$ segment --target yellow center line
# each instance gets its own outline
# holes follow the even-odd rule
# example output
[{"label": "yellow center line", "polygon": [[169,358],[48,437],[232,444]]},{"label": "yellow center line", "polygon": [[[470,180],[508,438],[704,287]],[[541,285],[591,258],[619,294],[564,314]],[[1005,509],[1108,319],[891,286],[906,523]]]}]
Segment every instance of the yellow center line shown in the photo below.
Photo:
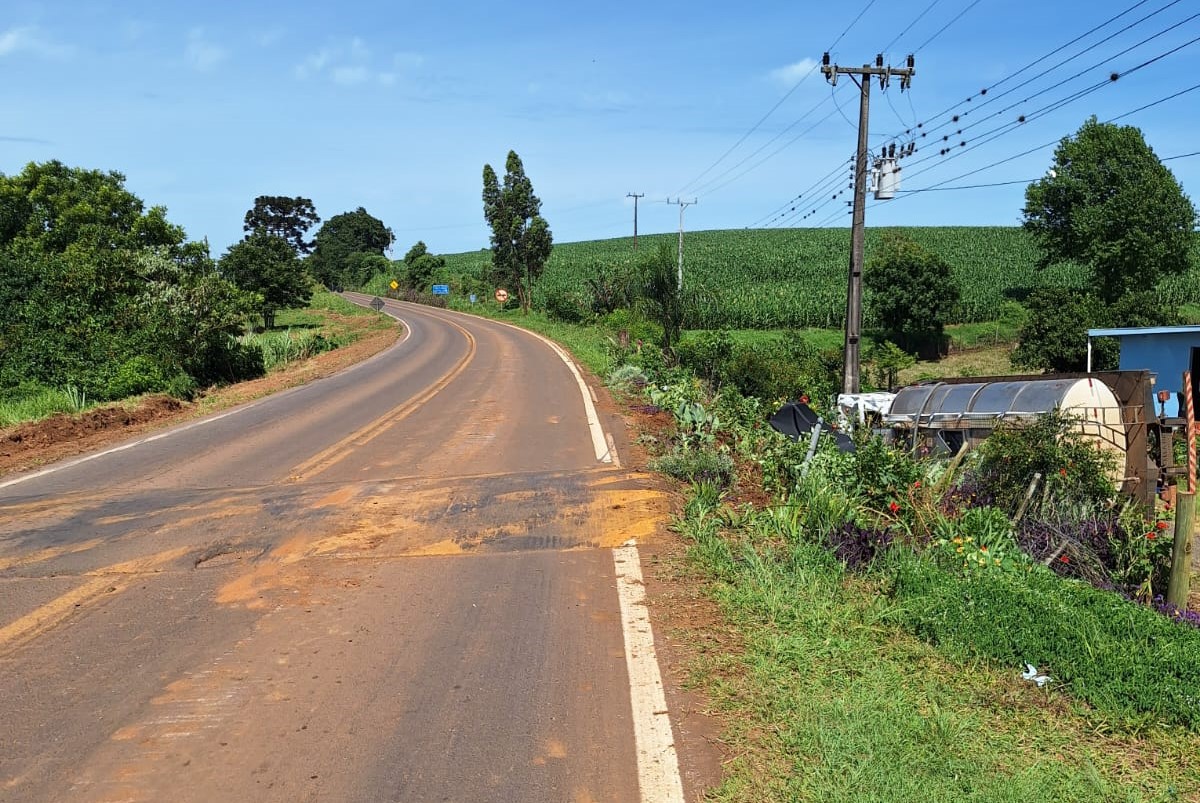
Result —
[{"label": "yellow center line", "polygon": [[188,553],[192,547],[181,547],[102,568],[86,573],[91,579],[10,623],[0,629],[0,652],[6,647],[13,648],[47,631],[79,610],[109,594],[114,594],[124,590],[142,574],[154,571]]},{"label": "yellow center line", "polygon": [[423,392],[399,405],[369,424],[330,446],[294,468],[290,479],[297,480],[322,473],[349,456],[355,448],[366,445],[389,428],[414,412],[448,385],[465,370],[476,354],[477,346],[474,336],[463,327],[451,321],[444,320],[449,324],[460,331],[468,341],[468,351],[451,370]]}]

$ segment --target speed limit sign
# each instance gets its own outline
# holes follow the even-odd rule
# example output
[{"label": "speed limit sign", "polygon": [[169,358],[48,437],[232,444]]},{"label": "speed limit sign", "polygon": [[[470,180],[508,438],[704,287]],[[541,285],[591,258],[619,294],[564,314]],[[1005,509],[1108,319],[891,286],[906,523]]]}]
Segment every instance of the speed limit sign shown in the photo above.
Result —
[{"label": "speed limit sign", "polygon": [[502,304],[506,302],[509,298],[509,294],[506,289],[500,288],[495,291],[495,297],[496,301]]}]

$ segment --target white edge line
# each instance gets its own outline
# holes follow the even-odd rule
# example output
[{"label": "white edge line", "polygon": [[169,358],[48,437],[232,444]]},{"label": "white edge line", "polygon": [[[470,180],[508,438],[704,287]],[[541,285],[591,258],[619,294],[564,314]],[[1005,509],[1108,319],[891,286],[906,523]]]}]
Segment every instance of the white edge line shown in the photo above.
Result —
[{"label": "white edge line", "polygon": [[467,315],[474,319],[508,327],[536,338],[551,348],[564,362],[574,377],[579,387],[583,401],[595,455],[597,461],[608,464],[619,463],[614,442],[606,435],[600,422],[593,401],[594,390],[587,385],[570,355],[555,342],[536,332],[501,321],[448,309],[434,308],[455,315]]},{"label": "white edge line", "polygon": [[641,800],[645,803],[683,803],[684,799],[677,755],[647,607],[645,603],[645,590],[637,546],[631,544],[613,549],[613,553],[624,639],[638,767],[638,777]]},{"label": "white edge line", "polygon": [[[111,448],[54,465],[44,469],[0,482],[0,489],[2,489],[68,469],[88,462],[201,427],[246,411],[315,383],[311,382],[250,402],[234,409]],[[388,349],[397,347],[407,341],[411,332],[411,326],[397,315],[385,313],[404,325],[405,335]],[[349,367],[356,368],[371,360],[367,360]]]}]

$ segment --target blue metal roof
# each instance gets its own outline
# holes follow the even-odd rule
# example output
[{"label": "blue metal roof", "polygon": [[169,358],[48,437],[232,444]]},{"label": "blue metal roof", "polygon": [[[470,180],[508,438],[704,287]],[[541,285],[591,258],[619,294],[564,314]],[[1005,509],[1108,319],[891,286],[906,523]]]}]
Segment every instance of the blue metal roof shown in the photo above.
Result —
[{"label": "blue metal roof", "polygon": [[1168,334],[1186,334],[1195,333],[1200,334],[1200,326],[1168,326],[1124,328],[1106,328],[1088,329],[1086,334],[1090,337],[1112,336],[1116,337],[1135,336],[1148,336]]}]

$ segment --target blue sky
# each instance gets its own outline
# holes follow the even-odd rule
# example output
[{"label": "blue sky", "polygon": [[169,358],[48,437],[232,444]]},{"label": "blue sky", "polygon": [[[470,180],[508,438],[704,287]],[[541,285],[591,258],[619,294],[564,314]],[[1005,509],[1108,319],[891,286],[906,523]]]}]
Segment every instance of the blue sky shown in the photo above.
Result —
[{"label": "blue sky", "polygon": [[[289,3],[35,2],[8,0],[0,17],[0,172],[17,173],[25,163],[56,158],[74,166],[122,171],[130,189],[219,253],[241,236],[241,219],[257,194],[310,196],[323,219],[362,205],[396,231],[396,257],[419,238],[437,253],[486,247],[480,200],[482,164],[502,167],[509,148],[520,154],[558,242],[624,236],[633,228],[629,192],[644,193],[638,222],[643,233],[675,230],[679,208],[662,202],[668,197],[700,198],[686,213],[688,230],[747,227],[755,224],[847,225],[849,159],[854,143],[859,91],[843,77],[835,90],[812,67],[831,44],[835,62],[860,66],[881,51],[896,66],[915,50],[917,74],[909,91],[872,89],[871,144],[906,141],[905,129],[935,130],[905,164],[903,190],[1022,181],[1044,174],[1054,149],[1042,146],[1075,131],[1089,114],[1108,119],[1200,84],[1200,16],[1196,0],[918,0],[910,5],[856,0],[840,3],[521,3]],[[868,226],[1017,224],[1024,186],[1014,185],[910,193],[870,206]],[[1138,126],[1162,158],[1198,151],[1199,88],[1119,121]],[[1166,162],[1194,201],[1200,192],[1200,156]],[[1158,56],[1163,58],[1056,109],[1058,101]],[[1131,7],[1121,18],[1013,78],[1013,73]],[[791,214],[789,200],[809,187],[817,212],[800,219],[808,194]],[[965,140],[943,158],[938,149]]]}]

